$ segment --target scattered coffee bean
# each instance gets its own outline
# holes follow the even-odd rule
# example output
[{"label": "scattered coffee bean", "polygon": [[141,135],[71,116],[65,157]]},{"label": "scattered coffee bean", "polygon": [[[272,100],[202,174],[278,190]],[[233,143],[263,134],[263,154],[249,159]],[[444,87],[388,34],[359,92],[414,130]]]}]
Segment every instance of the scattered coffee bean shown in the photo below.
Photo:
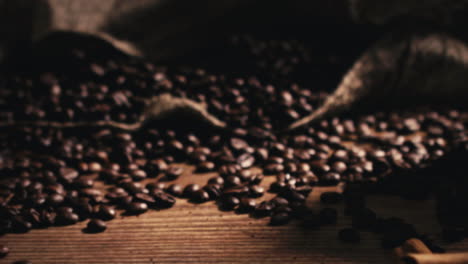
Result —
[{"label": "scattered coffee bean", "polygon": [[126,209],[126,213],[130,215],[136,215],[141,214],[147,211],[148,210],[148,206],[146,203],[138,202],[132,202],[124,209]]},{"label": "scattered coffee bean", "polygon": [[0,258],[4,258],[5,257],[9,254],[10,250],[8,247],[1,245],[0,246]]},{"label": "scattered coffee bean", "polygon": [[99,219],[93,219],[89,221],[87,225],[86,231],[92,233],[97,233],[102,232],[106,230],[107,226],[105,222]]}]

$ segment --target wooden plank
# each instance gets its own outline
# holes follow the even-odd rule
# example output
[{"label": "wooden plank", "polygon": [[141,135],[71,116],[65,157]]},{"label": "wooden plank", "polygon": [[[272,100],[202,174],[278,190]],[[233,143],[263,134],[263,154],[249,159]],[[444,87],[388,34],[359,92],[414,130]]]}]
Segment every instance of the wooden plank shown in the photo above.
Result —
[{"label": "wooden plank", "polygon": [[[396,263],[391,252],[381,249],[378,236],[368,232],[362,232],[362,242],[358,244],[344,244],[337,240],[337,230],[350,225],[350,218],[343,215],[343,209],[341,205],[336,206],[340,212],[339,223],[335,226],[322,227],[318,230],[305,230],[297,220],[285,226],[277,227],[268,226],[268,219],[253,219],[246,215],[239,215],[232,212],[220,212],[213,202],[195,205],[179,199],[175,207],[167,210],[149,212],[142,215],[121,217],[108,223],[108,231],[98,234],[85,234],[80,231],[86,226],[86,221],[72,226],[35,230],[25,234],[8,234],[0,238],[0,243],[11,247],[11,253],[0,262],[7,263],[22,259],[29,259],[35,264],[43,264],[120,263],[124,264],[137,263]],[[380,216],[399,216],[416,226],[419,231],[433,234],[440,233],[440,227],[434,218],[434,200],[422,201],[408,201],[395,197],[371,196],[369,200],[370,207],[375,209]],[[194,182],[203,183],[214,174],[193,175],[190,167],[179,181],[184,184]],[[308,206],[317,210],[321,207],[318,200],[321,191],[335,189],[333,188],[316,188],[308,200]],[[468,242],[459,242],[448,247],[453,252],[468,250]],[[274,177],[267,177],[263,183],[267,187]]]}]

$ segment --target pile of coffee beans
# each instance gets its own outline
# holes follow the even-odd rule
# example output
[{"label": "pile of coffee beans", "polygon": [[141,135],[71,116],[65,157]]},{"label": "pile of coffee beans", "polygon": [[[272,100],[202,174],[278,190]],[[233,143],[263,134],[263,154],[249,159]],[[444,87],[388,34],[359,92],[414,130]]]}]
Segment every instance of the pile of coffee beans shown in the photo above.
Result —
[{"label": "pile of coffee beans", "polygon": [[[464,123],[464,113],[454,109],[415,109],[402,112],[382,112],[356,117],[336,117],[292,131],[283,132],[287,125],[317,108],[329,93],[318,87],[305,87],[293,81],[294,74],[312,63],[309,52],[296,42],[278,44],[248,40],[248,47],[255,55],[250,63],[268,69],[269,75],[246,75],[235,76],[198,68],[175,68],[161,67],[135,58],[113,57],[96,59],[85,50],[71,49],[66,72],[57,66],[11,72],[4,76],[3,87],[0,91],[0,122],[3,126],[0,138],[0,233],[22,233],[34,228],[74,224],[80,221],[89,221],[84,231],[92,233],[106,231],[106,221],[114,219],[118,214],[137,215],[151,210],[171,208],[180,197],[197,204],[214,200],[221,210],[249,214],[257,218],[270,217],[270,225],[282,225],[298,218],[309,228],[336,223],[339,214],[334,208],[325,208],[316,213],[308,209],[305,203],[314,186],[357,185],[361,188],[347,187],[344,193],[323,193],[320,200],[325,204],[345,203],[346,212],[352,216],[353,227],[339,231],[339,238],[346,242],[358,242],[360,238],[358,230],[371,230],[382,234],[384,247],[394,247],[405,238],[418,235],[412,227],[400,219],[381,219],[365,205],[365,194],[371,192],[399,192],[403,195],[422,198],[437,179],[421,173],[457,145],[467,142]],[[140,130],[131,132],[107,127],[58,128],[32,125],[23,126],[15,125],[22,121],[87,122],[103,120],[131,123],[138,119],[144,107],[144,98],[163,93],[189,98],[206,105],[209,112],[228,124],[228,130],[219,130],[195,125],[182,118],[150,123]],[[204,185],[193,184],[181,186],[172,182],[185,173],[183,163],[194,165],[195,173],[218,172]],[[262,184],[263,177],[275,177],[275,181],[266,188]],[[278,46],[282,51],[282,62],[274,61]],[[274,198],[267,200],[258,199],[268,192],[275,194]],[[418,183],[420,191],[415,190],[410,183]],[[235,44],[246,45],[240,37]],[[401,188],[401,182],[407,183],[408,188]]]}]

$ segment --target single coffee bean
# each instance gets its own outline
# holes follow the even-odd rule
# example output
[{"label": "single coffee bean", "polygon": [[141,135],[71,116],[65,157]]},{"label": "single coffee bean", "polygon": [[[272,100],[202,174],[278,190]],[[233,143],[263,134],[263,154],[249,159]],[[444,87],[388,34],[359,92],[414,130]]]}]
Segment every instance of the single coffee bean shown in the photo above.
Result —
[{"label": "single coffee bean", "polygon": [[338,236],[341,241],[348,243],[355,243],[360,242],[360,236],[359,232],[355,229],[351,228],[344,228],[339,231]]},{"label": "single coffee bean", "polygon": [[9,248],[3,245],[0,245],[0,258],[4,258],[5,257],[9,254],[10,250]]},{"label": "single coffee bean", "polygon": [[323,192],[320,196],[320,201],[325,204],[335,204],[340,202],[343,200],[343,196],[341,193],[335,192]]},{"label": "single coffee bean", "polygon": [[199,190],[200,190],[200,186],[197,184],[190,184],[186,186],[183,191],[183,196],[187,198],[193,197],[192,196],[192,194]]},{"label": "single coffee bean", "polygon": [[116,217],[116,213],[115,209],[107,205],[102,205],[99,207],[98,214],[99,218],[103,220],[110,220],[115,218]]},{"label": "single coffee bean", "polygon": [[175,198],[161,190],[156,190],[152,193],[151,193],[155,200],[156,206],[160,208],[169,208],[173,206],[176,202]]},{"label": "single coffee bean", "polygon": [[204,190],[202,189],[199,190],[191,194],[190,201],[197,203],[202,203],[208,201],[210,198],[209,194]]},{"label": "single coffee bean", "polygon": [[105,222],[99,219],[93,219],[88,222],[86,230],[87,232],[96,233],[102,232],[106,230],[107,226]]},{"label": "single coffee bean", "polygon": [[225,182],[226,187],[232,187],[240,185],[242,183],[239,177],[234,175],[231,175],[227,177],[224,182]]},{"label": "single coffee bean", "polygon": [[208,194],[210,199],[213,200],[217,199],[218,198],[222,195],[221,186],[222,185],[214,184],[209,184],[205,186],[204,185],[203,190],[205,190]]},{"label": "single coffee bean", "polygon": [[132,202],[124,209],[126,209],[126,213],[132,215],[136,215],[141,214],[147,211],[148,210],[148,206],[146,203],[138,202]]},{"label": "single coffee bean", "polygon": [[173,180],[178,178],[184,171],[185,170],[181,167],[176,167],[172,166],[174,167],[169,167],[169,168],[165,173],[165,180]]},{"label": "single coffee bean", "polygon": [[241,213],[247,213],[252,212],[255,208],[257,204],[255,200],[250,198],[241,198],[240,201],[239,207],[237,208],[236,212]]},{"label": "single coffee bean", "polygon": [[258,198],[263,196],[265,192],[265,188],[261,186],[257,185],[251,185],[249,188],[249,197]]},{"label": "single coffee bean", "polygon": [[232,210],[236,208],[240,203],[240,201],[237,197],[229,195],[221,199],[220,206],[221,209],[224,210]]},{"label": "single coffee bean", "polygon": [[224,179],[222,177],[216,176],[214,177],[213,177],[208,180],[208,184],[214,184],[223,185],[224,183]]},{"label": "single coffee bean", "polygon": [[183,190],[181,185],[177,184],[171,184],[166,190],[168,193],[177,197],[181,197],[183,193]]},{"label": "single coffee bean", "polygon": [[261,202],[255,209],[253,213],[255,217],[265,217],[271,215],[272,212],[275,206],[274,207],[274,203],[265,201],[263,202]]},{"label": "single coffee bean", "polygon": [[285,212],[283,212],[274,214],[273,215],[270,219],[270,223],[269,224],[273,226],[283,225],[288,223],[289,222],[291,218],[289,214]]},{"label": "single coffee bean", "polygon": [[147,175],[145,171],[143,170],[138,169],[131,171],[130,175],[134,181],[139,181],[143,180],[147,178]]},{"label": "single coffee bean", "polygon": [[197,171],[200,172],[209,172],[214,170],[216,166],[215,163],[209,161],[205,161],[200,163],[197,165]]}]

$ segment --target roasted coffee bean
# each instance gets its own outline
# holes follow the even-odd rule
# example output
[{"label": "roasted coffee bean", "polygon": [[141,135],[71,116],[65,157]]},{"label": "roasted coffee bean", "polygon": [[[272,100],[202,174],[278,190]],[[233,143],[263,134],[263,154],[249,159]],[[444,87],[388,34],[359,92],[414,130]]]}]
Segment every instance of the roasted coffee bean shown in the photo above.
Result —
[{"label": "roasted coffee bean", "polygon": [[264,217],[269,216],[271,215],[274,208],[274,203],[265,201],[263,202],[261,202],[255,209],[253,213],[255,217]]},{"label": "roasted coffee bean", "polygon": [[130,215],[136,215],[141,214],[147,211],[148,210],[148,206],[146,203],[138,202],[132,202],[126,206],[126,213]]},{"label": "roasted coffee bean", "polygon": [[86,232],[95,233],[97,233],[105,231],[107,227],[107,224],[103,221],[99,219],[91,219],[87,224]]},{"label": "roasted coffee bean", "polygon": [[197,203],[202,203],[208,201],[210,198],[210,196],[205,190],[201,189],[191,194],[190,201]]},{"label": "roasted coffee bean", "polygon": [[79,216],[76,214],[71,210],[63,210],[57,212],[57,215],[55,220],[56,224],[61,225],[71,225],[77,223],[79,220]]},{"label": "roasted coffee bean", "polygon": [[325,204],[335,204],[340,202],[343,200],[343,196],[341,193],[335,192],[323,192],[320,196],[320,201]]},{"label": "roasted coffee bean", "polygon": [[325,186],[334,186],[338,184],[341,178],[339,174],[338,173],[330,172],[325,174],[321,177],[320,178],[320,185]]},{"label": "roasted coffee bean", "polygon": [[332,208],[324,208],[320,210],[319,215],[320,223],[325,225],[332,224],[336,224],[338,216],[338,213],[336,209]]},{"label": "roasted coffee bean", "polygon": [[242,197],[248,195],[249,191],[249,187],[245,186],[237,186],[229,188],[223,190],[223,194],[225,195],[229,195],[238,197]]},{"label": "roasted coffee bean", "polygon": [[244,154],[243,154],[237,158],[237,162],[241,167],[245,169],[248,168],[252,167],[252,166],[255,162],[255,157],[247,153],[246,153]]},{"label": "roasted coffee bean", "polygon": [[214,170],[216,166],[215,163],[209,161],[205,161],[200,163],[197,165],[197,171],[200,172],[209,172]]},{"label": "roasted coffee bean", "polygon": [[290,221],[291,217],[288,213],[284,212],[279,212],[281,213],[276,213],[271,216],[269,224],[273,226],[283,225],[288,223]]},{"label": "roasted coffee bean", "polygon": [[0,245],[0,258],[4,258],[5,257],[9,254],[10,250],[9,248],[3,245]]},{"label": "roasted coffee bean", "polygon": [[214,200],[218,198],[222,195],[221,185],[217,184],[209,184],[203,187],[204,192],[205,190],[208,194],[210,199]]},{"label": "roasted coffee bean", "polygon": [[200,186],[197,184],[190,184],[186,186],[183,191],[183,196],[187,198],[190,198],[192,195],[194,193],[199,190],[200,190]]},{"label": "roasted coffee bean", "polygon": [[275,207],[284,206],[288,206],[289,204],[288,200],[285,199],[285,198],[277,196],[277,197],[274,198],[270,201],[273,202],[275,205]]},{"label": "roasted coffee bean", "polygon": [[156,206],[160,208],[169,208],[173,206],[176,202],[175,198],[161,190],[155,190],[152,194],[156,202]]},{"label": "roasted coffee bean", "polygon": [[249,147],[248,143],[245,141],[239,138],[231,138],[230,141],[230,146],[235,150],[242,150],[248,147]]},{"label": "roasted coffee bean", "polygon": [[241,198],[240,201],[239,207],[237,208],[236,212],[241,213],[248,213],[252,212],[255,208],[257,204],[255,200],[250,198]]},{"label": "roasted coffee bean", "polygon": [[155,200],[150,194],[142,193],[136,193],[134,196],[134,200],[136,201],[145,203],[149,205],[154,205],[155,201]]},{"label": "roasted coffee bean", "polygon": [[266,165],[264,168],[264,173],[267,174],[276,174],[284,171],[284,165],[280,164],[273,163]]},{"label": "roasted coffee bean", "polygon": [[239,177],[234,175],[229,175],[231,176],[226,177],[224,181],[224,182],[227,187],[232,187],[240,185],[242,183]]},{"label": "roasted coffee bean", "polygon": [[163,182],[151,182],[153,183],[149,183],[146,185],[146,189],[151,190],[149,191],[157,189],[161,190],[165,188],[166,186],[167,185]]},{"label": "roasted coffee bean", "polygon": [[168,193],[177,197],[181,197],[183,193],[183,190],[181,185],[177,184],[171,184],[166,190]]},{"label": "roasted coffee bean", "polygon": [[214,177],[213,177],[208,180],[208,184],[214,184],[223,185],[224,183],[224,179],[222,177],[216,176]]},{"label": "roasted coffee bean", "polygon": [[258,198],[258,197],[262,197],[264,195],[265,191],[264,187],[257,185],[251,185],[249,188],[249,197]]},{"label": "roasted coffee bean", "polygon": [[145,171],[144,170],[136,169],[138,170],[133,170],[130,174],[130,175],[134,181],[139,181],[143,180],[147,178],[147,175]]},{"label": "roasted coffee bean", "polygon": [[103,220],[110,220],[115,218],[116,217],[116,213],[115,209],[109,206],[105,205],[100,205],[99,207],[98,214],[99,218]]},{"label": "roasted coffee bean", "polygon": [[346,229],[341,229],[338,234],[339,239],[344,242],[349,243],[355,243],[360,242],[360,236],[359,232],[355,229],[351,228],[344,228]]},{"label": "roasted coffee bean", "polygon": [[178,178],[184,171],[185,170],[181,167],[169,167],[165,173],[165,180],[173,180]]},{"label": "roasted coffee bean", "polygon": [[233,210],[240,204],[240,200],[237,197],[229,195],[224,197],[223,197],[220,202],[220,208],[223,210]]}]

